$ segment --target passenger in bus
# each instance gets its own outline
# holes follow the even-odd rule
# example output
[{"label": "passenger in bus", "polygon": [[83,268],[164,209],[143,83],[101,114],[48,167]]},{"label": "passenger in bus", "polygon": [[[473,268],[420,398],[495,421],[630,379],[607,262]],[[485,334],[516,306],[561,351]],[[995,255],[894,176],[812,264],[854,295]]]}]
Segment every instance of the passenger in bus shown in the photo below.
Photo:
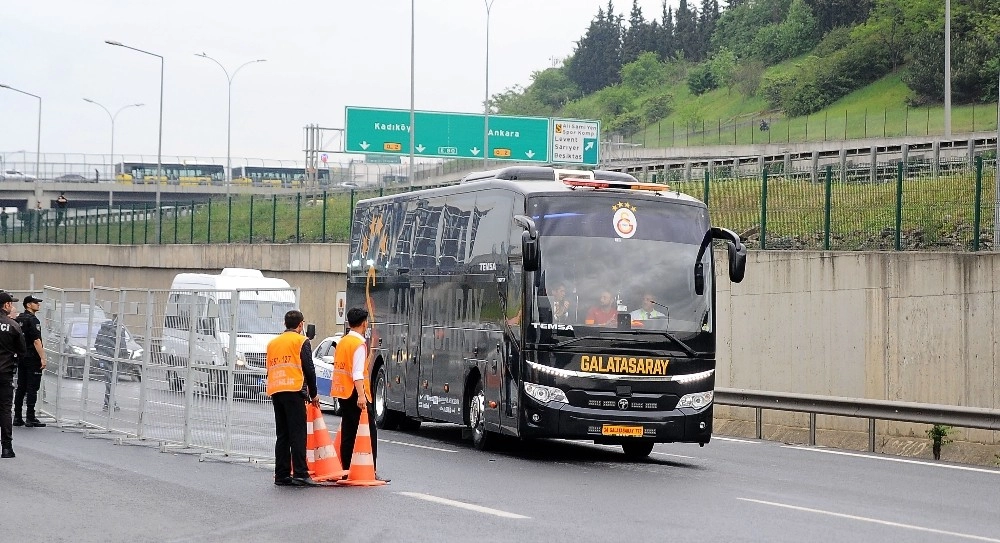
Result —
[{"label": "passenger in bus", "polygon": [[641,308],[631,312],[631,317],[633,321],[641,321],[666,318],[666,315],[655,307],[656,301],[654,296],[649,292],[645,292],[643,295]]},{"label": "passenger in bus", "polygon": [[585,323],[598,326],[614,326],[617,322],[617,307],[613,296],[610,291],[603,290],[600,295],[598,305],[592,306],[587,313]]},{"label": "passenger in bus", "polygon": [[571,315],[576,312],[572,310],[572,305],[570,301],[566,296],[567,289],[565,283],[554,283],[551,296],[552,302],[551,302],[553,322],[558,323],[566,323],[571,321]]}]

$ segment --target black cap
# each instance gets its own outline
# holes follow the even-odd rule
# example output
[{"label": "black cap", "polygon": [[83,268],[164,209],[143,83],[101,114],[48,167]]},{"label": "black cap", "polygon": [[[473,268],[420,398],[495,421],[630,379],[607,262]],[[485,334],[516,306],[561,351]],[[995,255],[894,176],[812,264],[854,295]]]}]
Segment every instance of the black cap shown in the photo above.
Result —
[{"label": "black cap", "polygon": [[23,303],[25,307],[30,303],[40,303],[44,300],[37,298],[31,295],[29,295],[24,298]]},{"label": "black cap", "polygon": [[9,302],[17,302],[18,300],[17,298],[13,297],[10,293],[6,292],[0,292],[0,306],[1,306]]}]

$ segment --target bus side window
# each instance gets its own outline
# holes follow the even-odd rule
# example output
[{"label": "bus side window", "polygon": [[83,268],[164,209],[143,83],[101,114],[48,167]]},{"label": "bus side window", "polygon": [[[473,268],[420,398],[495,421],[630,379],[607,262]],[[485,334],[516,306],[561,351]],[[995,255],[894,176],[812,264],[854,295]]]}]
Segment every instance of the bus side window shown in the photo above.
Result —
[{"label": "bus side window", "polygon": [[443,200],[434,201],[420,200],[421,205],[418,209],[417,218],[418,222],[416,228],[413,245],[412,264],[414,268],[423,269],[436,267],[437,251],[439,232],[439,225],[443,207]]},{"label": "bus side window", "polygon": [[471,193],[450,196],[444,209],[441,228],[441,239],[439,251],[440,257],[439,265],[443,269],[452,269],[457,266],[464,265],[466,261],[467,240],[469,229],[469,222],[471,218],[475,202],[475,195]]},{"label": "bus side window", "polygon": [[510,196],[506,191],[482,191],[477,196],[476,203],[471,222],[471,227],[474,231],[473,236],[474,242],[469,256],[470,261],[477,261],[477,257],[482,257],[488,255],[499,255],[506,249],[512,222]]}]

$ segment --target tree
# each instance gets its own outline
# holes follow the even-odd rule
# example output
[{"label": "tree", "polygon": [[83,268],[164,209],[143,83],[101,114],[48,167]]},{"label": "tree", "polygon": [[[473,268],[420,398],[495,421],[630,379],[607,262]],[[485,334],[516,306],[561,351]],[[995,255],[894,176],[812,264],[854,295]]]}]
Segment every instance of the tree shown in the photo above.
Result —
[{"label": "tree", "polygon": [[700,12],[700,17],[698,21],[698,32],[700,52],[700,58],[708,58],[711,47],[711,38],[715,30],[717,22],[720,16],[720,10],[718,0],[702,0]]},{"label": "tree", "polygon": [[637,93],[640,93],[650,88],[662,86],[666,81],[666,73],[663,65],[654,52],[643,52],[636,60],[622,67],[621,76],[622,85]]},{"label": "tree", "polygon": [[666,0],[663,3],[662,20],[658,36],[656,36],[656,49],[661,59],[665,61],[675,57],[676,46],[674,36],[673,12],[672,7],[668,7]]},{"label": "tree", "polygon": [[817,30],[822,35],[835,28],[850,26],[865,21],[868,17],[874,4],[874,0],[806,0],[817,20]]},{"label": "tree", "polygon": [[708,61],[708,65],[714,79],[719,86],[723,86],[727,88],[727,92],[730,94],[735,83],[735,74],[737,66],[737,59],[734,53],[724,48],[719,51]]},{"label": "tree", "polygon": [[638,4],[638,0],[633,0],[633,4],[629,19],[629,25],[623,34],[621,60],[622,64],[627,64],[635,60],[642,52],[646,51],[649,43],[650,26],[645,20],[643,16],[642,11]]},{"label": "tree", "polygon": [[530,93],[533,99],[551,109],[553,113],[572,99],[581,95],[578,87],[571,81],[563,68],[550,68],[540,71],[535,71],[532,75],[532,83],[529,88]]},{"label": "tree", "polygon": [[613,4],[609,1],[607,13],[602,8],[590,25],[584,37],[579,41],[569,64],[567,74],[570,80],[586,95],[603,88],[616,84],[619,80],[619,74],[621,67],[621,18],[613,13]]}]

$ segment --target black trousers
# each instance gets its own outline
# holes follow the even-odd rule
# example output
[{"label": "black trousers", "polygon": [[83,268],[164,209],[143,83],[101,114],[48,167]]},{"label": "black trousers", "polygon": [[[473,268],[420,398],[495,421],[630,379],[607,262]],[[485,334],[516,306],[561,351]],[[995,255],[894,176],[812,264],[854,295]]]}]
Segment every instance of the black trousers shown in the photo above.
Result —
[{"label": "black trousers", "polygon": [[14,393],[13,384],[13,376],[14,370],[13,366],[8,369],[0,370],[0,444],[4,448],[11,448],[12,442],[12,406]]},{"label": "black trousers", "polygon": [[[341,447],[339,453],[344,469],[348,469],[350,466],[361,416],[361,409],[357,406],[358,395],[355,389],[350,398],[340,400],[342,421],[341,432]],[[377,430],[373,405],[370,401],[366,407],[368,414],[368,421],[371,438],[373,462],[377,468]]]},{"label": "black trousers", "polygon": [[31,419],[35,418],[35,406],[37,402],[37,393],[40,387],[42,375],[42,371],[40,361],[34,360],[27,360],[18,362],[17,383],[14,399],[15,412],[16,418],[20,419],[22,414],[22,407],[26,402],[27,406],[26,414],[27,418]]},{"label": "black trousers", "polygon": [[288,477],[294,472],[294,477],[308,477],[308,470],[306,459],[306,435],[307,431],[306,414],[306,400],[300,392],[278,392],[271,396],[275,417],[276,438],[275,451],[275,475],[276,479]]}]

